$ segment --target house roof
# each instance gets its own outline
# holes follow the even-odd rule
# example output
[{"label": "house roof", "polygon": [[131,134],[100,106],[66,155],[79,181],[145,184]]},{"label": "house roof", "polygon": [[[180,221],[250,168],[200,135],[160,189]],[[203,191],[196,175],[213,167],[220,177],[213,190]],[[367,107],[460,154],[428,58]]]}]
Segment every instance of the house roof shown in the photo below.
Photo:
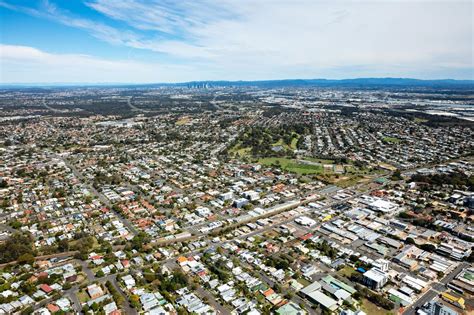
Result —
[{"label": "house roof", "polygon": [[309,297],[316,302],[320,304],[326,308],[330,310],[333,310],[337,308],[337,301],[328,296],[320,291],[314,291],[307,295]]},{"label": "house roof", "polygon": [[270,288],[265,291],[261,293],[266,297],[270,296],[270,295],[274,294],[274,293],[273,289]]},{"label": "house roof", "polygon": [[54,290],[47,284],[42,284],[40,287],[40,289],[46,293],[49,293]]},{"label": "house roof", "polygon": [[49,311],[53,313],[58,312],[60,309],[57,305],[53,304],[49,304],[46,306]]},{"label": "house roof", "polygon": [[187,261],[188,259],[185,257],[183,256],[181,256],[177,258],[177,262],[179,263],[183,263]]}]

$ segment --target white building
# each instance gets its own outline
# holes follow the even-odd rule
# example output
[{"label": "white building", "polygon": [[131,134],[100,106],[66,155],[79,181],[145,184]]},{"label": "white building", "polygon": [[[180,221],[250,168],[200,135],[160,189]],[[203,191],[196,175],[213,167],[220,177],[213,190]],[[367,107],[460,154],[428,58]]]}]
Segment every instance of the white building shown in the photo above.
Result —
[{"label": "white building", "polygon": [[380,290],[388,281],[388,274],[385,272],[376,268],[372,268],[363,274],[364,276],[364,284],[371,288],[375,290]]},{"label": "white building", "polygon": [[306,216],[302,216],[295,219],[295,222],[301,225],[311,227],[315,225],[316,225],[317,222],[314,220]]}]

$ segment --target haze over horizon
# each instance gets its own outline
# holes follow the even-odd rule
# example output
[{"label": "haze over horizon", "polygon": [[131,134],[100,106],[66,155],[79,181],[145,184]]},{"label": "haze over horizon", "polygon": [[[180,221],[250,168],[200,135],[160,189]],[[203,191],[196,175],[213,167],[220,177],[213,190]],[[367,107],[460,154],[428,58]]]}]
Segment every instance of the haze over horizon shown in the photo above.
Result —
[{"label": "haze over horizon", "polygon": [[397,77],[424,79],[474,79],[472,21],[473,3],[469,1],[431,2],[427,1],[405,2],[380,1],[375,2],[331,1],[261,1],[254,3],[247,1],[151,1],[131,0],[119,1],[105,0],[67,1],[24,1],[0,0],[1,27],[0,50],[0,84],[21,83],[157,83],[222,80],[273,80],[293,78],[310,79],[316,78],[339,79],[373,77]]}]

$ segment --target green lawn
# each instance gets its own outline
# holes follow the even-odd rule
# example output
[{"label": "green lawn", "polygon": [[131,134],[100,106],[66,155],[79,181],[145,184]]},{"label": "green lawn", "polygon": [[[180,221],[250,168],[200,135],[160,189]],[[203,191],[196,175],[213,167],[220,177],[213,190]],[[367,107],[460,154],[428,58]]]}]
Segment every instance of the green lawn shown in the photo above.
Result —
[{"label": "green lawn", "polygon": [[416,117],[415,119],[414,117],[414,122],[417,123],[423,123],[429,121],[426,119],[420,118]]},{"label": "green lawn", "polygon": [[234,151],[234,152],[238,154],[238,155],[242,157],[245,156],[249,155],[251,150],[251,148],[240,148]]},{"label": "green lawn", "polygon": [[284,139],[281,138],[276,142],[271,145],[274,146],[282,146],[284,149],[289,150],[296,150],[297,148],[297,143],[300,136],[300,135],[297,134],[293,132],[292,135],[296,135],[296,137],[294,138],[292,138],[290,145],[289,145],[282,140]]},{"label": "green lawn", "polygon": [[382,141],[383,139],[383,141],[388,143],[392,143],[397,144],[395,143],[400,143],[401,140],[397,138],[391,137],[383,137]]},{"label": "green lawn", "polygon": [[297,143],[299,139],[300,135],[297,135],[297,137],[293,138],[291,142],[290,147],[292,150],[296,150],[297,148]]},{"label": "green lawn", "polygon": [[[243,146],[243,145],[242,141],[237,141],[239,142],[232,147],[228,149],[228,153],[232,155],[235,155],[235,157],[248,157],[252,155],[252,148],[251,146],[247,147]],[[285,143],[283,139],[284,138],[280,138],[275,142],[271,144],[272,147],[276,147],[281,146],[284,151],[288,150],[293,151],[297,149],[297,145],[300,135],[294,132],[291,134],[296,137],[291,139],[291,143],[289,144]],[[185,121],[184,118],[179,120],[176,124],[180,123],[183,121]]]},{"label": "green lawn", "polygon": [[307,174],[320,174],[324,172],[323,166],[312,165],[299,163],[292,159],[284,158],[261,158],[258,162],[263,165],[268,166],[279,165],[282,169],[286,171],[291,172],[302,175]]},{"label": "green lawn", "polygon": [[[93,238],[93,244],[92,248],[95,249],[100,248],[100,246],[96,238],[94,236]],[[73,240],[69,242],[69,247],[71,248],[77,245],[78,241],[79,240]]]},{"label": "green lawn", "polygon": [[81,304],[87,302],[90,298],[88,294],[83,290],[82,290],[78,292],[77,291],[77,296]]},{"label": "green lawn", "polygon": [[345,267],[338,271],[337,272],[339,275],[344,276],[349,279],[352,274],[357,272],[354,268],[349,266],[345,266]]},{"label": "green lawn", "polygon": [[333,160],[323,159],[308,157],[304,157],[304,159],[312,162],[324,164],[334,164],[335,161]]},{"label": "green lawn", "polygon": [[251,148],[249,147],[243,148],[241,147],[241,143],[239,143],[233,147],[229,150],[229,153],[233,153],[238,155],[241,157],[247,156],[250,154],[251,150]]},{"label": "green lawn", "polygon": [[281,146],[285,148],[286,150],[288,147],[289,146],[285,143],[284,143],[283,139],[279,139],[278,141],[272,144],[272,146]]},{"label": "green lawn", "polygon": [[311,284],[311,282],[303,278],[299,278],[297,281],[301,284],[305,286],[307,286]]}]

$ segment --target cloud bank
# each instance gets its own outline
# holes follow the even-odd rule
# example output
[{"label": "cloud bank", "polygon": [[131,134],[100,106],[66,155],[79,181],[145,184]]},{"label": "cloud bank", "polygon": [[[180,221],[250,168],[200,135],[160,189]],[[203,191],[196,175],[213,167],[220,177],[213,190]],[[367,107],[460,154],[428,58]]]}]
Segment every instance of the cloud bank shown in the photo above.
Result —
[{"label": "cloud bank", "polygon": [[[141,61],[100,60],[91,56],[62,55],[49,59],[49,77],[60,74],[66,59],[77,58],[90,60],[89,66],[91,77],[88,81],[107,80],[107,74],[97,75],[104,65],[108,67],[116,80],[127,82],[171,82],[177,80],[240,80],[294,78],[341,78],[382,76],[474,79],[472,1],[301,1],[194,0],[171,1],[113,0],[86,0],[84,4],[102,17],[101,19],[79,16],[50,2],[44,2],[38,7],[24,7],[4,2],[0,4],[9,9],[46,19],[85,31],[95,38],[116,46],[149,51],[165,57],[162,62],[148,63]],[[2,80],[11,81],[22,79],[20,73],[28,71],[20,65],[16,76],[9,57],[1,62],[8,72],[2,75]],[[43,59],[28,60],[30,67],[42,68]],[[14,48],[28,50],[27,46]],[[159,69],[156,73],[147,69]],[[70,81],[75,78],[65,76]],[[36,51],[44,55],[49,53]],[[169,64],[170,57],[174,64]]]}]

